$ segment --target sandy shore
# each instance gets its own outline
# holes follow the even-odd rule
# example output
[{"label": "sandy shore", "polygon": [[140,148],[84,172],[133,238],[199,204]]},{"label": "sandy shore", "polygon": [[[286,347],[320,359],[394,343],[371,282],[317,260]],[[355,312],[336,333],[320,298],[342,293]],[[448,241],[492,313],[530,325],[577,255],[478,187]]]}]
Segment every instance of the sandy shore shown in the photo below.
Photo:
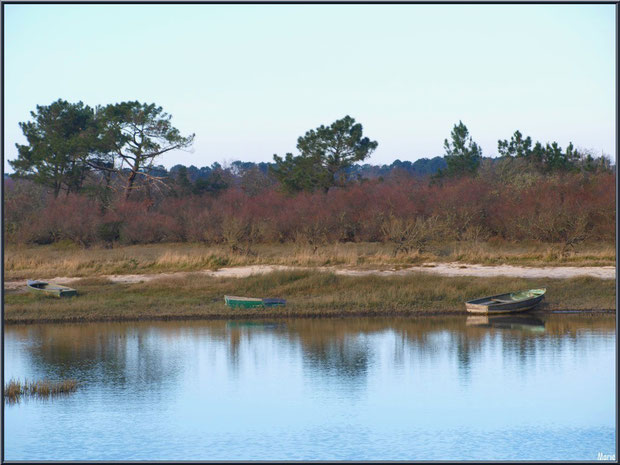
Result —
[{"label": "sandy shore", "polygon": [[[562,279],[586,276],[602,279],[615,279],[616,271],[615,266],[587,267],[530,267],[506,265],[491,266],[459,263],[425,263],[420,266],[415,266],[398,270],[394,269],[382,270],[360,270],[329,267],[317,267],[313,268],[275,265],[259,265],[223,268],[214,271],[208,270],[193,272],[184,272],[144,274],[103,275],[98,277],[107,279],[113,282],[124,283],[133,283],[149,281],[155,279],[178,277],[189,275],[204,275],[225,278],[241,278],[256,274],[262,274],[277,271],[295,271],[312,270],[335,273],[340,275],[359,276],[371,275],[386,276],[401,276],[420,272],[450,276],[466,276],[487,277],[500,276],[530,278],[545,278]],[[24,279],[17,281],[6,281],[3,289],[12,290],[17,289],[25,285]],[[84,278],[80,277],[57,277],[48,281],[67,284]]]}]

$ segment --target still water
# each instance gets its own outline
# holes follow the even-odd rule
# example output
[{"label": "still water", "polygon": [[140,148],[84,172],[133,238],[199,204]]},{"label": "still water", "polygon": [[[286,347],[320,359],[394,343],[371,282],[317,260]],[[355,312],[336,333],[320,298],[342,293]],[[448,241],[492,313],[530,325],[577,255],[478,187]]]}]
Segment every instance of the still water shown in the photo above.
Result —
[{"label": "still water", "polygon": [[76,393],[49,400],[26,400],[4,407],[5,460],[417,460],[519,459],[596,460],[599,453],[615,455],[615,317],[559,314],[503,318],[469,317],[382,318],[262,321],[219,321],[147,323],[117,323],[5,326],[4,357],[5,379],[76,379],[84,384]]}]

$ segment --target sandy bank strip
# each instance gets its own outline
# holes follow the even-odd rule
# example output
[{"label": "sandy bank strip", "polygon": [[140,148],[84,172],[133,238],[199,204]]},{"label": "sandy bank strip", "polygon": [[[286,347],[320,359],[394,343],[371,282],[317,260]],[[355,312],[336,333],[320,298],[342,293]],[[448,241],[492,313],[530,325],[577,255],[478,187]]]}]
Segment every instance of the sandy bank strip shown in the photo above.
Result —
[{"label": "sandy bank strip", "polygon": [[[602,279],[615,279],[616,271],[614,266],[588,267],[530,267],[506,265],[491,266],[457,263],[426,263],[422,265],[398,270],[394,269],[386,270],[368,270],[340,269],[333,267],[300,267],[277,265],[259,265],[225,268],[214,271],[209,270],[193,272],[184,272],[145,274],[104,275],[98,277],[121,283],[135,283],[153,280],[194,275],[203,275],[226,278],[243,278],[255,274],[262,274],[277,271],[304,271],[313,270],[327,272],[332,272],[339,275],[356,276],[376,275],[381,276],[401,276],[420,272],[450,276],[465,276],[488,277],[498,276],[532,278],[547,278],[562,279],[586,276]],[[25,285],[24,280],[18,281],[8,281],[4,283],[4,290],[17,289]],[[68,284],[83,278],[77,277],[56,277],[49,281]]]},{"label": "sandy bank strip", "polygon": [[426,263],[421,266],[416,266],[396,271],[392,270],[383,271],[373,270],[344,270],[334,271],[338,274],[353,275],[375,274],[380,275],[404,275],[419,272],[423,272],[451,276],[465,276],[488,277],[500,276],[530,278],[544,278],[563,279],[581,276],[587,276],[602,279],[615,279],[616,271],[615,266],[587,267],[531,267],[507,265],[501,265],[491,266],[474,264],[454,263]]}]

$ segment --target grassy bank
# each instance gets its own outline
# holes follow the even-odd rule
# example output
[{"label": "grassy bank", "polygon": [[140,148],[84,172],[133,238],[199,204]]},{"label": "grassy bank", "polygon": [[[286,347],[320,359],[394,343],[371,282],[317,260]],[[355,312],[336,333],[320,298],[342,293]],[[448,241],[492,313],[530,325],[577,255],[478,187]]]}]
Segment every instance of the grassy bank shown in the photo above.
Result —
[{"label": "grassy bank", "polygon": [[[5,323],[16,323],[127,320],[147,320],[241,318],[270,317],[317,317],[367,315],[419,315],[437,313],[465,313],[464,301],[476,297],[514,290],[544,286],[548,288],[547,299],[540,308],[544,311],[565,310],[615,310],[615,281],[589,278],[556,280],[544,279],[448,277],[425,274],[386,277],[372,276],[354,277],[315,272],[275,272],[267,275],[256,275],[241,279],[217,278],[194,274],[133,284],[116,284],[102,278],[86,278],[71,284],[81,293],[77,298],[57,299],[30,293],[10,292],[5,293]],[[266,297],[282,297],[288,300],[286,308],[258,309],[230,309],[223,304],[224,294]]]},{"label": "grassy bank", "polygon": [[31,247],[6,246],[5,251],[5,279],[51,278],[59,276],[77,276],[84,277],[111,274],[149,273],[216,269],[220,267],[264,264],[306,266],[349,266],[359,268],[374,268],[408,266],[425,262],[456,262],[486,264],[509,264],[533,266],[599,266],[615,264],[615,244],[580,244],[571,254],[563,256],[561,244],[492,242],[456,242],[430,245],[424,253],[411,252],[393,255],[393,245],[377,243],[346,243],[320,246],[315,250],[307,246],[288,244],[259,244],[251,246],[250,253],[232,253],[226,246],[207,246],[200,244],[182,243],[128,246],[109,249],[96,247],[84,249],[70,243]]}]

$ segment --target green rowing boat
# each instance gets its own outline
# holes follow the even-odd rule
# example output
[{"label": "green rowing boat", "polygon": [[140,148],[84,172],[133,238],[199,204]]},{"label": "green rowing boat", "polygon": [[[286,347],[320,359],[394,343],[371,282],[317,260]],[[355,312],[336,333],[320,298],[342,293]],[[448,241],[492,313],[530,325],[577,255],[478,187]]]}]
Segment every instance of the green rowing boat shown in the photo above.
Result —
[{"label": "green rowing boat", "polygon": [[77,295],[77,291],[69,287],[47,282],[40,281],[28,280],[27,283],[28,290],[38,293],[48,294],[57,297],[69,297]]},{"label": "green rowing boat", "polygon": [[283,299],[270,298],[266,299],[232,296],[225,296],[225,302],[229,307],[234,308],[243,308],[266,307],[270,307],[285,306],[287,300]]},{"label": "green rowing boat", "polygon": [[512,313],[526,311],[532,309],[543,299],[546,292],[545,288],[539,289],[532,289],[480,298],[466,302],[466,308],[468,312],[473,313],[491,314],[500,313]]}]

